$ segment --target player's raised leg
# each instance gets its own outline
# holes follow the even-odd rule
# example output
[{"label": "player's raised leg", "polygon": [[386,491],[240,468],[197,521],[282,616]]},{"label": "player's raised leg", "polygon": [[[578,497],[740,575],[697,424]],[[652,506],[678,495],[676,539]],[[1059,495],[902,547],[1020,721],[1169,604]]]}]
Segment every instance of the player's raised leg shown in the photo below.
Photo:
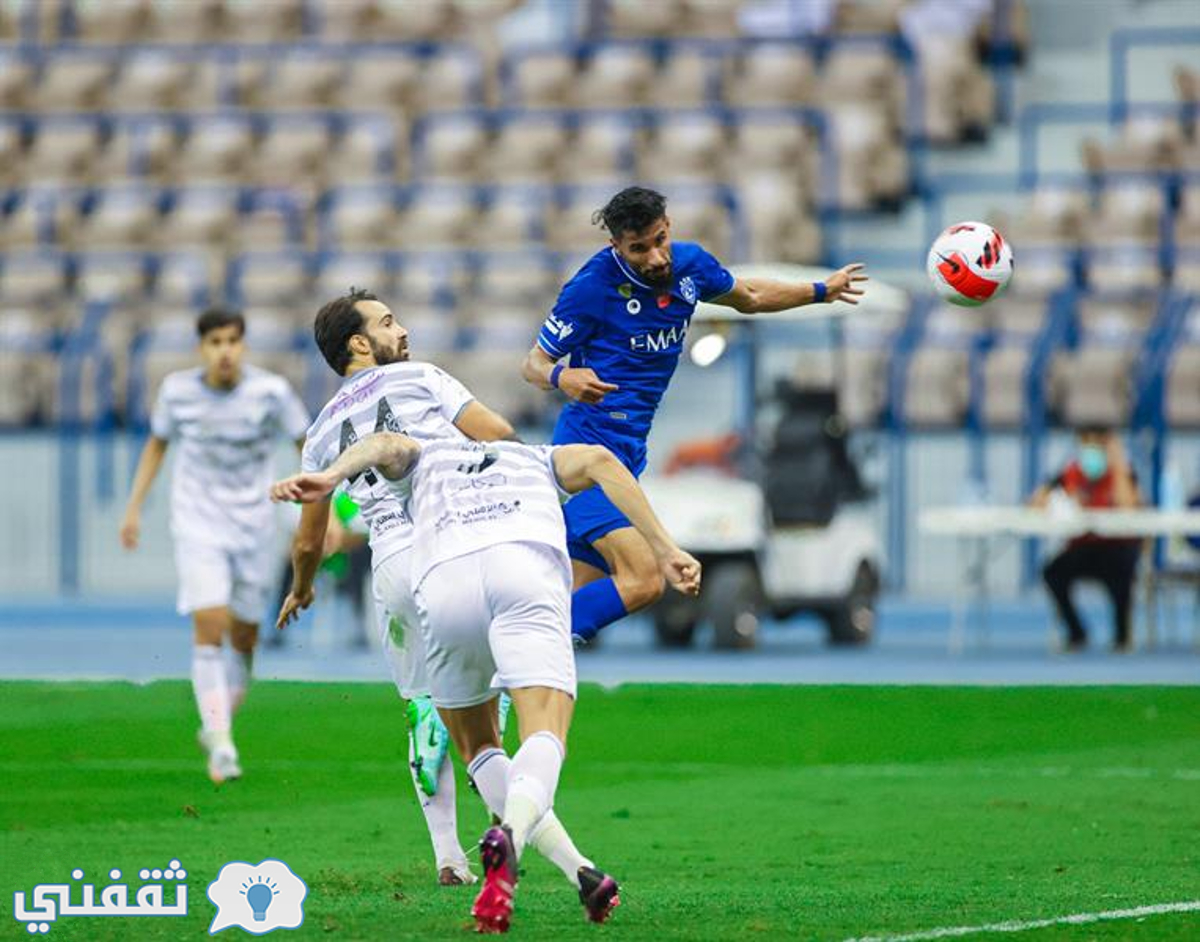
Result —
[{"label": "player's raised leg", "polygon": [[572,596],[572,633],[579,641],[590,642],[600,630],[630,613],[643,609],[660,599],[666,587],[652,549],[642,535],[625,521],[623,525],[591,537],[590,544],[573,539],[571,545],[574,592]]}]

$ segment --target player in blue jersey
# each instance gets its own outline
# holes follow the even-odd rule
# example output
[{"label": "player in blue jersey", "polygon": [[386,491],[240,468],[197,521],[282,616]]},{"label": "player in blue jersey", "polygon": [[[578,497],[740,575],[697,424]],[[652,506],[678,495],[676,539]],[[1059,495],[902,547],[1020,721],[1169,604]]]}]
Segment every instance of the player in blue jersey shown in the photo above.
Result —
[{"label": "player in blue jersey", "polygon": [[[645,467],[647,439],[655,412],[674,372],[698,301],[717,303],[747,314],[781,311],[813,303],[858,302],[866,278],[861,264],[847,265],[820,282],[790,283],[764,278],[736,278],[699,244],[673,241],[664,195],[636,185],[618,192],[592,219],[608,231],[611,243],[589,259],[561,291],[522,367],[525,380],[543,389],[560,388],[572,401],[562,409],[552,438],[555,445],[580,442],[606,445],[637,477]],[[650,546],[598,488],[576,495],[564,506],[574,578],[572,631],[580,640],[589,641],[601,628],[660,599],[665,587]]]}]

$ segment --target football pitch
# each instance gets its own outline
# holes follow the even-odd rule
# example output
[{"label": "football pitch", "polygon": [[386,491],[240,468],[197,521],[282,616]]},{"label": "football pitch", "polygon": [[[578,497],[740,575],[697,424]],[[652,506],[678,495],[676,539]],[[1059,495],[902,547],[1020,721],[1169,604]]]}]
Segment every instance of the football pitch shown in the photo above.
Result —
[{"label": "football pitch", "polygon": [[[656,685],[582,689],[556,808],[582,849],[622,881],[622,904],[606,927],[587,925],[572,887],[531,851],[525,856],[512,937],[535,939],[843,939],[904,934],[1192,902],[1193,909],[1083,924],[1060,924],[1000,937],[1047,939],[1200,939],[1200,713],[1199,688],[987,688]],[[236,729],[247,777],[217,790],[204,776],[190,686],[182,681],[148,684],[7,682],[0,685],[0,875],[0,938],[30,938],[13,917],[13,892],[65,881],[76,866],[92,877],[181,861],[188,872],[189,914],[182,918],[63,918],[52,926],[50,939],[184,939],[205,937],[215,911],[204,892],[226,862],[281,858],[308,884],[304,925],[279,937],[381,940],[467,937],[472,889],[436,887],[427,836],[405,768],[402,710],[390,685],[259,682]],[[459,772],[460,832],[465,843],[476,839],[488,822]]]}]

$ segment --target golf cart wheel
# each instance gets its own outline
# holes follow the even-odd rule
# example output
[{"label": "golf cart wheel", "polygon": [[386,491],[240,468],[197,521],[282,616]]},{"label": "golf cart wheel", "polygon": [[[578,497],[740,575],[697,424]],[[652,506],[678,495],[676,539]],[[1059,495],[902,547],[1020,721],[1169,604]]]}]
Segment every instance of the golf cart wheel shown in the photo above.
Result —
[{"label": "golf cart wheel", "polygon": [[860,646],[869,643],[873,639],[876,617],[876,604],[879,588],[879,578],[868,563],[862,561],[859,565],[849,592],[842,603],[837,607],[825,613],[830,644],[841,646]]},{"label": "golf cart wheel", "polygon": [[714,630],[714,647],[721,649],[749,649],[755,646],[762,605],[757,570],[750,562],[727,562],[719,565],[705,575],[704,600],[707,617],[711,620]]},{"label": "golf cart wheel", "polygon": [[659,646],[666,648],[686,648],[692,644],[695,630],[700,614],[700,605],[694,598],[686,598],[669,590],[655,607],[653,613],[654,627]]}]

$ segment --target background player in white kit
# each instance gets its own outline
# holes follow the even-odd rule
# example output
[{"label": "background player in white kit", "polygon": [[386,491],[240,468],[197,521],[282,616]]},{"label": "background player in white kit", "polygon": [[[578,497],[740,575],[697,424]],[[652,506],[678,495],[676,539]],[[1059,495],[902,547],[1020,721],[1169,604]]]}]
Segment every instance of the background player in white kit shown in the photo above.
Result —
[{"label": "background player in white kit", "polygon": [[[284,377],[243,363],[245,323],[241,314],[215,309],[203,313],[197,321],[201,366],[169,374],[163,381],[151,417],[151,432],[139,460],[120,531],[121,543],[131,551],[139,542],[141,508],[172,440],[179,440],[179,454],[172,477],[170,520],[179,582],[177,611],[192,616],[194,628],[192,679],[201,721],[200,741],[208,756],[208,774],[215,784],[242,776],[239,758],[232,736],[232,719],[246,697],[259,624],[274,580],[274,510],[265,491],[273,476],[271,462],[276,439],[283,435],[301,447],[310,416]],[[223,639],[230,639],[229,658],[223,657]]]},{"label": "background player in white kit", "polygon": [[[582,445],[556,447],[440,440],[418,443],[410,437],[382,432],[351,446],[323,472],[302,473],[275,484],[271,495],[278,500],[321,501],[344,480],[371,473],[393,482],[402,495],[408,489],[416,536],[411,577],[427,650],[427,667],[434,700],[488,804],[502,808],[502,826],[488,830],[481,845],[486,882],[472,909],[480,932],[508,931],[519,856],[536,827],[552,808],[574,704],[576,681],[570,629],[571,568],[559,498],[599,485],[651,545],[665,580],[681,592],[699,593],[700,565],[671,541],[629,471],[603,447]],[[603,921],[617,902],[617,882],[586,864],[579,873],[581,897],[592,921]],[[522,744],[510,763],[502,750],[494,717],[498,689],[507,689],[515,702]],[[381,588],[386,596],[393,569],[382,567]]]},{"label": "background player in white kit", "polygon": [[[311,471],[326,467],[359,438],[381,430],[405,430],[415,437],[491,440],[511,435],[513,429],[505,420],[472,398],[471,394],[451,376],[429,364],[408,362],[408,335],[387,307],[366,291],[355,291],[324,306],[318,314],[313,333],[328,364],[347,381],[314,422],[306,443],[302,465]],[[368,531],[376,587],[382,589],[384,607],[415,627],[417,623],[409,581],[414,533],[398,492],[369,470],[345,482],[346,493],[357,502]],[[276,627],[282,627],[313,600],[313,579],[321,558],[329,512],[329,500],[305,505],[293,546],[294,585],[281,610]],[[450,763],[443,764],[434,796],[422,795],[420,783],[414,779],[430,831],[441,879],[448,868],[461,876],[469,874],[456,830],[454,774]],[[577,886],[579,869],[592,863],[579,852],[553,814],[547,814],[531,842]],[[402,696],[407,698],[429,693],[421,634],[411,629],[404,633],[402,650],[388,654]],[[392,575],[383,586],[377,576],[386,567]],[[486,802],[486,786],[476,779]]]}]

